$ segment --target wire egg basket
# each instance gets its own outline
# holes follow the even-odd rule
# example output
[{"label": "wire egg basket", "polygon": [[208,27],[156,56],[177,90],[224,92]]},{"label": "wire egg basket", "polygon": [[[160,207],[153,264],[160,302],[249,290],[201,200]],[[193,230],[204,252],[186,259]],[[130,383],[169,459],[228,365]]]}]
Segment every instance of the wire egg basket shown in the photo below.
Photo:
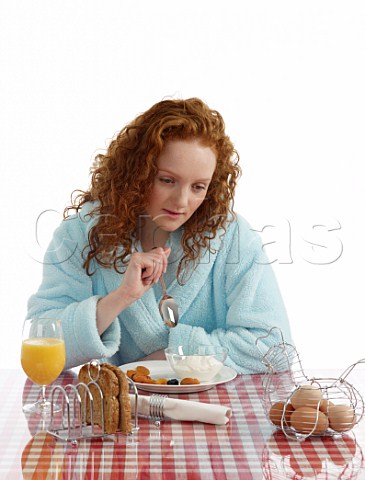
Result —
[{"label": "wire egg basket", "polygon": [[[262,356],[262,361],[266,368],[262,383],[264,392],[263,397],[263,406],[266,414],[271,423],[282,430],[287,438],[303,440],[310,436],[329,436],[342,435],[349,432],[360,422],[364,414],[364,402],[360,392],[345,379],[358,364],[365,363],[364,358],[351,365],[337,378],[317,378],[307,376],[304,371],[296,348],[284,340],[281,330],[273,326],[266,335],[259,337],[256,341],[256,345]],[[264,354],[259,342],[272,335],[274,329],[279,330],[281,339],[279,343],[273,345]]]}]

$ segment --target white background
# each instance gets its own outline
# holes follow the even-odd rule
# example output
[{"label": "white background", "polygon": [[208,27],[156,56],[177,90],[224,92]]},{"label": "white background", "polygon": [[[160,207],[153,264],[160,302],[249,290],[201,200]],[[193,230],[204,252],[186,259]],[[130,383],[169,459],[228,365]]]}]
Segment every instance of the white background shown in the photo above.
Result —
[{"label": "white background", "polygon": [[[0,366],[18,367],[22,323],[28,298],[37,288],[41,279],[41,261],[45,249],[73,190],[89,185],[89,168],[95,153],[104,149],[114,134],[137,115],[165,97],[180,98],[199,96],[224,116],[227,131],[240,154],[243,175],[238,187],[236,210],[245,216],[256,230],[261,230],[286,303],[295,340],[304,368],[345,368],[365,355],[363,330],[364,316],[364,179],[361,165],[364,161],[365,103],[365,3],[361,1],[201,1],[174,2],[170,0],[118,1],[26,1],[10,0],[1,2],[0,24],[1,58],[0,92],[1,244],[1,335]],[[39,223],[37,244],[35,228],[37,218],[43,211]]]}]

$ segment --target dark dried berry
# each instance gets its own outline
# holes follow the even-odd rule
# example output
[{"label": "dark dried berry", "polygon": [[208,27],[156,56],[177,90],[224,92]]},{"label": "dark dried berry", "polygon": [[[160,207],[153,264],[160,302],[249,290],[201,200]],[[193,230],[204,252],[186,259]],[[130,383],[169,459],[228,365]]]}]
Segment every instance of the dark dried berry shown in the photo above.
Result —
[{"label": "dark dried berry", "polygon": [[167,385],[179,385],[179,381],[176,379],[170,379],[167,381]]}]

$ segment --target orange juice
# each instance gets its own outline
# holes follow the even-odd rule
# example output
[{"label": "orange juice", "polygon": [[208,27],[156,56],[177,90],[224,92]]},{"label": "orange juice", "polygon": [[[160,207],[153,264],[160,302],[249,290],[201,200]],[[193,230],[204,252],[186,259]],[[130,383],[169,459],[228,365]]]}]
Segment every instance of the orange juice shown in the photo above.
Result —
[{"label": "orange juice", "polygon": [[65,360],[66,356],[65,351],[65,345],[63,339],[53,338],[31,338],[23,341],[21,352],[21,361],[22,367],[27,376],[35,383],[41,385],[48,385],[56,379],[62,371],[65,365]]}]

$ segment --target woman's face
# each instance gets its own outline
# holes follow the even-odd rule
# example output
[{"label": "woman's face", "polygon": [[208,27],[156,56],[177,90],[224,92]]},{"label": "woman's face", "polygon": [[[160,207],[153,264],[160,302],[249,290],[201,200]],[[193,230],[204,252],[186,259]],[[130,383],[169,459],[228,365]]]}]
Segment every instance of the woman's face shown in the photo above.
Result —
[{"label": "woman's face", "polygon": [[216,155],[212,148],[203,145],[199,141],[195,140],[172,140],[167,142],[158,159],[158,171],[146,211],[157,227],[169,232],[176,230],[188,220],[205,200],[206,194],[216,166]]}]

